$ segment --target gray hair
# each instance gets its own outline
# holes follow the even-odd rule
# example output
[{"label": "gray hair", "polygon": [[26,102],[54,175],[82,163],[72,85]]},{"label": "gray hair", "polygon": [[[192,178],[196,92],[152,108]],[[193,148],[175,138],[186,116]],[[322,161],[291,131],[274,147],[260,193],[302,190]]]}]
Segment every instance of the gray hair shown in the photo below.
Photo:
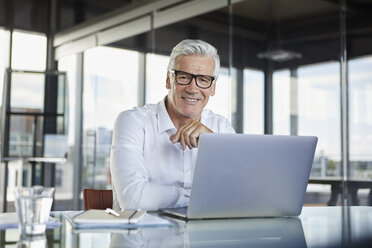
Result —
[{"label": "gray hair", "polygon": [[199,40],[186,39],[177,44],[172,50],[170,57],[168,66],[168,70],[174,69],[175,64],[177,63],[182,56],[187,55],[198,55],[207,56],[213,58],[215,67],[214,71],[214,75],[217,79],[219,73],[220,63],[220,59],[216,48],[205,41]]}]

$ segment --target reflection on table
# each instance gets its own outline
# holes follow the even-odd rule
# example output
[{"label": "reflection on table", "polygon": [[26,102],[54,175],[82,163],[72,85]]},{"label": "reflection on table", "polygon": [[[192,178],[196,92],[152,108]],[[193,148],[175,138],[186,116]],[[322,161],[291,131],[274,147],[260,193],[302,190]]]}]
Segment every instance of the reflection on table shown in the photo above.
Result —
[{"label": "reflection on table", "polygon": [[[369,247],[372,242],[372,207],[356,207],[305,207],[300,217],[276,218],[258,218],[190,221],[186,222],[175,220],[173,227],[146,228],[131,230],[76,230],[63,218],[63,212],[55,212],[54,215],[61,220],[62,226],[52,230],[47,230],[47,247],[125,247],[129,248],[146,247],[247,247]],[[0,230],[0,247],[13,247],[20,243],[18,229]]]},{"label": "reflection on table", "polygon": [[358,192],[359,189],[369,189],[368,200],[368,205],[372,207],[372,180],[368,179],[363,179],[353,178],[349,179],[344,182],[344,179],[340,177],[311,177],[309,181],[310,184],[327,184],[331,185],[331,193],[330,198],[327,204],[329,206],[335,206],[337,202],[338,196],[342,194],[343,189],[343,185],[345,182],[348,186],[348,196],[350,199],[352,205],[357,206],[359,205]]},{"label": "reflection on table", "polygon": [[111,238],[110,247],[131,247],[203,247],[207,246],[220,247],[300,247],[298,248],[307,247],[300,218],[288,218],[263,218],[246,219],[214,220],[192,221],[185,223],[183,228],[169,230],[143,229],[133,233],[118,233],[112,234]]}]

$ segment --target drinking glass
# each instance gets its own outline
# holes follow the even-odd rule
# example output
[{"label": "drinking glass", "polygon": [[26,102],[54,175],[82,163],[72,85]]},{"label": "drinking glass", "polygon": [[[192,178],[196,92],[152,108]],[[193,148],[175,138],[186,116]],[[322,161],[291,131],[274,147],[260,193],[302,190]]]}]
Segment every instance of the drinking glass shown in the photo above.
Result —
[{"label": "drinking glass", "polygon": [[32,187],[20,187],[15,189],[14,192],[16,197],[15,200],[15,205],[17,213],[18,219],[18,223],[20,231],[22,236],[45,235],[46,224],[48,220],[53,200],[54,188],[47,188],[40,186],[34,186]]}]

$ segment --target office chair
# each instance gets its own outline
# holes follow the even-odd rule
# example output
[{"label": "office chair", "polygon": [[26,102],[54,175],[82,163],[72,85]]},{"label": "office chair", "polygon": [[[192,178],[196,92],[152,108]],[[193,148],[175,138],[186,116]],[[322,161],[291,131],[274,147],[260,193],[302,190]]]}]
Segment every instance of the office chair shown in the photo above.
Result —
[{"label": "office chair", "polygon": [[113,202],[113,195],[112,190],[101,190],[85,188],[83,190],[84,210],[95,209],[101,209],[112,208]]}]

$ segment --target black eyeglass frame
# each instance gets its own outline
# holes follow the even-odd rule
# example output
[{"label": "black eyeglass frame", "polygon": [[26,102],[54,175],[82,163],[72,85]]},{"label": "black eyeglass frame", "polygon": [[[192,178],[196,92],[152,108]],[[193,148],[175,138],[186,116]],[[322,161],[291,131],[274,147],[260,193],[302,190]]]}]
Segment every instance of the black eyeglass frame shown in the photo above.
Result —
[{"label": "black eyeglass frame", "polygon": [[[213,84],[215,80],[215,77],[207,75],[195,75],[184,71],[176,70],[170,70],[168,71],[174,74],[175,74],[175,80],[178,84],[183,85],[189,85],[195,77],[195,80],[196,84],[199,88],[206,89],[210,88]],[[183,83],[179,83],[177,80],[177,74],[180,73],[184,73],[190,76],[191,76],[191,80],[189,82],[185,84]],[[209,86],[207,87],[201,87],[198,83],[197,77],[206,77],[211,79],[211,82]]]}]

